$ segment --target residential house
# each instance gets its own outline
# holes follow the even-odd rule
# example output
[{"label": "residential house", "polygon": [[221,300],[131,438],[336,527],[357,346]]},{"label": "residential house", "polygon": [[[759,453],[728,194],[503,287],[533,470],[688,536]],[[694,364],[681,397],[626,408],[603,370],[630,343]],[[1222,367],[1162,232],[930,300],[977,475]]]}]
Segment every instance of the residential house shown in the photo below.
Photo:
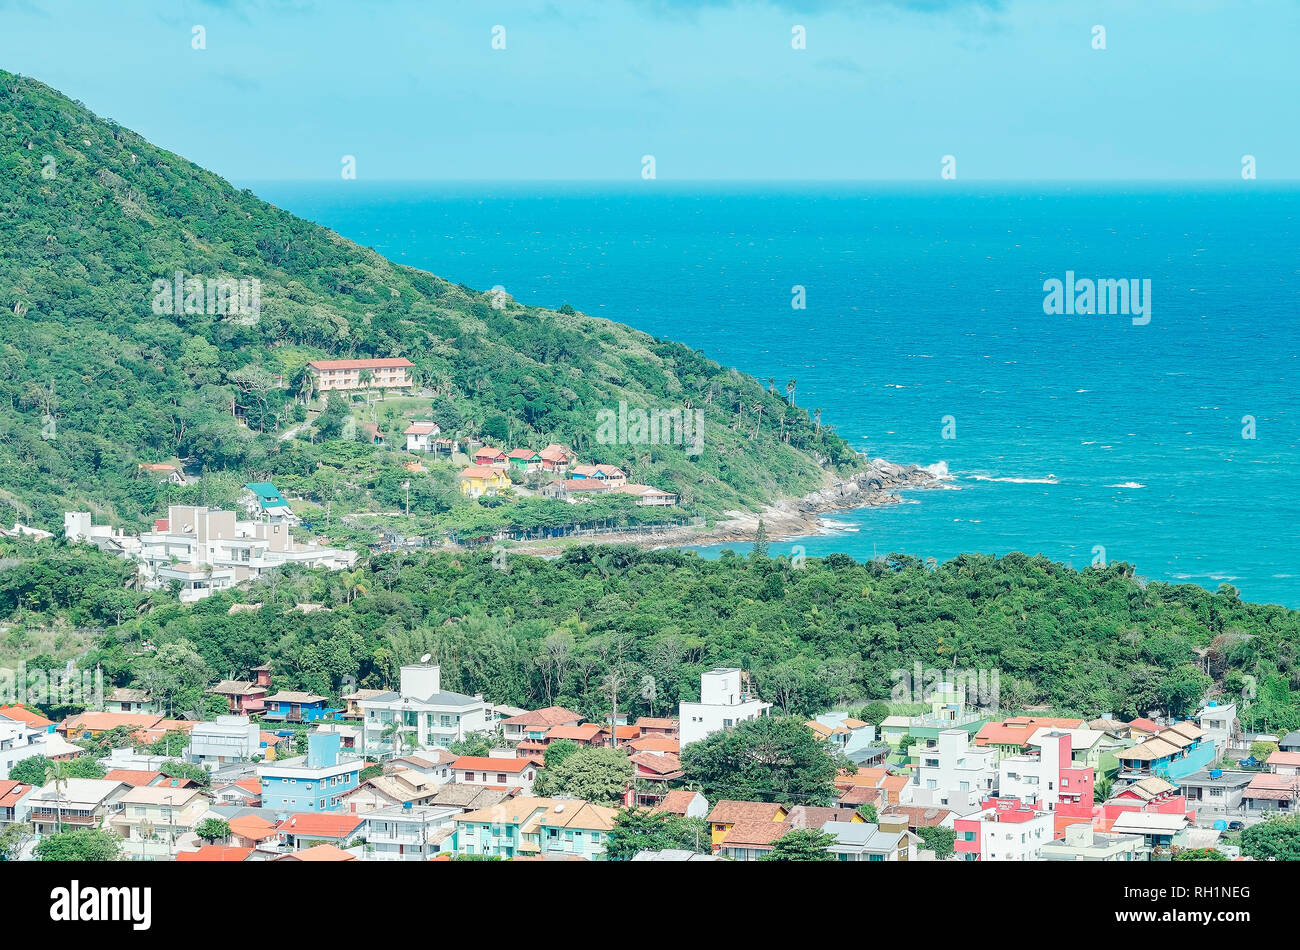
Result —
[{"label": "residential house", "polygon": [[379,689],[358,689],[341,697],[346,707],[340,714],[342,718],[359,720],[364,719],[364,711],[361,705],[363,701],[374,699],[389,691]]},{"label": "residential house", "polygon": [[362,835],[366,819],[362,816],[313,812],[303,812],[289,815],[275,827],[285,847],[294,850],[313,847],[319,844],[328,844],[343,848]]},{"label": "residential house", "polygon": [[684,747],[713,733],[733,728],[741,722],[767,716],[772,704],[759,699],[750,686],[748,674],[736,668],[717,668],[701,675],[700,702],[680,702],[679,709],[680,747]]},{"label": "residential house", "polygon": [[57,727],[57,731],[70,740],[94,738],[104,733],[123,728],[133,731],[153,727],[164,719],[157,714],[119,713],[89,711],[68,718]]},{"label": "residential house", "polygon": [[21,705],[1,705],[0,710],[0,723],[6,720],[24,723],[39,731],[53,733],[56,728],[56,723],[32,711]]},{"label": "residential house", "polygon": [[1017,798],[1026,804],[1051,812],[1062,802],[1089,807],[1093,804],[1094,771],[1092,766],[1079,767],[1074,764],[1072,750],[1075,734],[1091,730],[1039,730],[1030,747],[1038,746],[1033,754],[1004,756],[999,764],[998,792],[1000,796]]},{"label": "residential house", "polygon": [[1098,831],[1087,821],[1072,824],[1065,828],[1063,837],[1042,844],[1040,849],[1042,861],[1079,861],[1128,862],[1149,860],[1150,849],[1142,835]]},{"label": "residential house", "polygon": [[410,371],[415,365],[405,358],[367,358],[363,359],[323,360],[312,361],[307,364],[317,392],[327,392],[339,390],[356,390],[366,388],[406,388],[412,385]]},{"label": "residential house", "polygon": [[641,737],[655,736],[672,739],[679,739],[679,723],[678,719],[647,717],[642,716],[636,721],[635,725]]},{"label": "residential house", "polygon": [[539,453],[543,471],[561,473],[566,471],[572,463],[572,453],[563,446],[556,444],[550,444]]},{"label": "residential house", "polygon": [[677,494],[644,484],[626,483],[613,490],[620,493],[632,496],[636,506],[676,506],[678,502]]},{"label": "residential house", "polygon": [[1242,802],[1248,815],[1259,818],[1264,818],[1293,815],[1297,812],[1297,798],[1300,798],[1300,775],[1290,775],[1270,773],[1256,773],[1242,794]]},{"label": "residential house", "polygon": [[207,799],[198,788],[175,788],[163,786],[145,786],[131,789],[119,799],[119,810],[109,818],[111,827],[124,838],[122,849],[125,856],[133,860],[154,860],[175,858],[178,839],[194,830],[201,816],[208,811]]},{"label": "residential house", "polygon": [[105,771],[104,779],[122,782],[132,788],[149,787],[161,785],[164,778],[162,771],[146,770],[140,770],[116,768]]},{"label": "residential house", "polygon": [[365,813],[366,858],[372,860],[397,861],[426,861],[441,853],[453,853],[455,849],[457,824],[455,818],[462,813],[457,807],[413,805],[381,808]]},{"label": "residential house", "polygon": [[239,521],[235,512],[196,506],[169,506],[167,519],[159,519],[153,531],[140,534],[137,564],[143,588],[152,589],[175,585],[183,602],[192,602],[289,564],[337,570],[353,566],[358,552],[320,546],[313,542],[299,542],[292,537],[288,520],[265,517],[252,521]]},{"label": "residential house", "polygon": [[1221,704],[1217,701],[1211,700],[1197,713],[1195,717],[1207,740],[1213,743],[1220,756],[1226,751],[1240,731],[1237,722],[1237,706],[1232,702]]},{"label": "residential house", "polygon": [[470,696],[442,689],[440,667],[434,663],[407,664],[400,669],[398,690],[386,692],[357,703],[364,712],[362,742],[366,754],[397,756],[413,749],[444,748],[473,734],[489,732],[491,725],[490,708],[481,695]]},{"label": "residential house", "polygon": [[1185,814],[1139,811],[1127,811],[1118,816],[1110,827],[1111,833],[1139,836],[1148,848],[1166,848],[1185,845],[1190,822]]},{"label": "residential house", "polygon": [[509,478],[501,469],[475,465],[466,468],[459,473],[460,491],[464,495],[473,499],[494,496],[511,485]]},{"label": "residential house", "polygon": [[1211,764],[1215,758],[1215,745],[1205,739],[1206,732],[1189,720],[1160,730],[1156,735],[1118,753],[1120,764],[1119,778],[1127,782],[1153,775],[1165,777],[1174,782]]},{"label": "residential house", "polygon": [[725,800],[715,803],[707,818],[710,825],[711,841],[714,851],[720,849],[734,827],[740,822],[753,822],[757,821],[784,824],[789,814],[789,809],[780,804],[773,803],[730,801]]},{"label": "residential house", "polygon": [[253,814],[242,814],[226,820],[230,830],[230,840],[232,844],[243,847],[255,848],[272,846],[279,839],[280,833],[276,825],[272,820],[273,816],[264,816]]},{"label": "residential house", "polygon": [[265,699],[266,708],[262,714],[264,720],[274,722],[309,723],[329,718],[335,710],[329,709],[329,698],[308,692],[283,690]]},{"label": "residential house", "polygon": [[517,743],[527,739],[541,740],[550,729],[557,726],[577,727],[584,721],[582,715],[560,706],[551,706],[538,710],[526,712],[501,720],[502,733],[507,743]]},{"label": "residential house", "polygon": [[260,728],[246,716],[222,715],[214,720],[196,723],[190,731],[190,760],[199,765],[214,767],[230,763],[250,761],[261,754]]},{"label": "residential house", "polygon": [[980,811],[954,820],[954,827],[957,833],[955,850],[959,859],[970,861],[1028,861],[1040,859],[1042,846],[1053,840],[1055,835],[1053,818],[1050,813],[1029,807],[1015,798],[997,797],[986,799]]},{"label": "residential house", "polygon": [[684,776],[681,762],[677,755],[670,753],[636,752],[629,757],[634,769],[629,805],[636,807],[650,807],[655,805],[669,793],[669,783],[680,781]]},{"label": "residential house", "polygon": [[507,453],[500,449],[489,446],[484,446],[473,451],[472,458],[474,465],[480,467],[504,469],[509,465]]},{"label": "residential house", "polygon": [[388,807],[426,805],[434,799],[446,781],[412,768],[396,767],[380,775],[367,779],[345,797],[345,810],[354,814],[365,814]]},{"label": "residential house", "polygon": [[[1256,773],[1215,768],[1199,770],[1178,780],[1178,789],[1186,801],[1188,807],[1194,809],[1198,822],[1207,823],[1217,820],[1234,820],[1243,817],[1247,812],[1242,798]],[[1146,781],[1162,781],[1157,778]],[[1123,791],[1129,793],[1132,787]]]},{"label": "residential house", "polygon": [[116,687],[104,699],[104,710],[108,712],[157,714],[160,710],[157,704],[146,690],[121,687]]},{"label": "residential house", "polygon": [[1281,737],[1278,743],[1279,750],[1285,752],[1300,752],[1300,731],[1293,731]]},{"label": "residential house", "polygon": [[1083,728],[1084,722],[1080,719],[1024,716],[1006,718],[1003,722],[986,722],[975,735],[974,746],[995,749],[999,760],[1004,755],[1022,755],[1028,753],[1031,740],[1043,729],[1072,730]]},{"label": "residential house", "polygon": [[598,464],[596,465],[582,465],[574,466],[570,472],[571,480],[596,480],[602,482],[612,489],[620,488],[626,483],[627,474],[614,465]]},{"label": "residential house", "polygon": [[582,502],[594,497],[614,491],[606,482],[599,480],[570,478],[547,483],[539,490],[542,497],[572,504]]},{"label": "residential house", "polygon": [[957,814],[949,809],[915,805],[890,805],[878,810],[878,817],[882,820],[902,820],[910,831],[917,832],[920,828],[933,827],[953,828]]},{"label": "residential house", "polygon": [[733,823],[723,839],[718,851],[719,855],[735,861],[752,861],[759,860],[771,853],[779,839],[793,829],[787,820],[778,822],[760,819],[748,820],[742,819]]},{"label": "residential house", "polygon": [[977,807],[979,802],[993,792],[998,775],[996,764],[997,748],[971,746],[969,733],[961,728],[941,731],[934,746],[919,750],[919,759],[913,771],[912,802],[923,805],[950,807],[962,813]]},{"label": "residential house", "polygon": [[834,836],[835,842],[828,848],[839,861],[911,861],[917,858],[919,838],[908,830],[902,818],[895,821],[883,819],[878,823],[843,821],[834,821],[824,824],[821,830]]},{"label": "residential house", "polygon": [[29,798],[36,789],[34,786],[13,780],[0,780],[0,829],[9,824],[24,822],[28,820],[30,809]]},{"label": "residential house", "polygon": [[1279,750],[1271,753],[1266,762],[1270,771],[1275,774],[1294,776],[1300,773],[1300,752],[1284,752]]},{"label": "residential house", "polygon": [[308,750],[307,755],[258,765],[256,772],[261,783],[263,807],[273,812],[315,812],[338,811],[344,809],[344,795],[357,787],[363,762],[360,758],[343,756],[338,735],[313,734],[308,736]]},{"label": "residential house", "polygon": [[537,774],[537,765],[528,758],[498,758],[474,756],[460,756],[451,765],[453,781],[460,784],[489,786],[527,794],[531,789]]},{"label": "residential house", "polygon": [[103,827],[120,809],[120,799],[131,789],[125,783],[103,779],[70,778],[59,784],[50,782],[26,796],[25,804],[29,810],[28,818],[38,834],[51,834],[59,830],[60,824],[70,829]]},{"label": "residential house", "polygon": [[271,524],[297,524],[300,520],[293,512],[289,502],[271,482],[256,482],[244,484],[240,501],[246,512],[256,521]]},{"label": "residential house", "polygon": [[507,463],[511,469],[523,473],[542,471],[542,459],[539,453],[530,449],[518,448],[512,450],[506,454]]},{"label": "residential house", "polygon": [[413,421],[404,431],[406,442],[406,451],[411,452],[422,452],[427,453],[436,451],[435,442],[440,434],[441,430],[437,423],[430,421]]},{"label": "residential house", "polygon": [[617,817],[617,809],[594,805],[578,799],[553,799],[518,796],[489,807],[457,816],[457,850],[463,854],[496,856],[508,859],[524,856],[569,856],[594,859],[603,855],[606,838]]},{"label": "residential house", "polygon": [[223,680],[206,692],[226,699],[230,714],[239,716],[260,715],[265,709],[265,699],[268,687],[253,681],[233,680]]},{"label": "residential house", "polygon": [[679,817],[706,818],[709,812],[709,808],[707,800],[700,792],[688,789],[675,789],[667,792],[652,808],[653,812],[675,815]]}]

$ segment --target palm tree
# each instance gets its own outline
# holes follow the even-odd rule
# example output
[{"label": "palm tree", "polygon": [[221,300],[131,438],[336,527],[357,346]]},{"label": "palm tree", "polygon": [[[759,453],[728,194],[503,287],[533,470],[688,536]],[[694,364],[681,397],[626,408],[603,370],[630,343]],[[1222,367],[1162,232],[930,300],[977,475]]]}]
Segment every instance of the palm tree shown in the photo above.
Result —
[{"label": "palm tree", "polygon": [[45,784],[53,784],[56,795],[56,833],[62,830],[61,809],[60,804],[63,798],[70,775],[70,771],[65,760],[57,760],[50,763],[46,770],[45,777]]},{"label": "palm tree", "polygon": [[761,427],[761,421],[763,410],[763,406],[761,402],[756,402],[753,407],[753,409],[757,415],[757,421],[751,439],[756,439]]},{"label": "palm tree", "polygon": [[793,406],[795,405],[794,395],[797,387],[797,381],[794,379],[789,379],[786,384],[785,390],[789,398],[790,405]]},{"label": "palm tree", "polygon": [[822,408],[815,408],[813,412],[813,417],[817,433],[820,434],[821,422],[821,418]]}]

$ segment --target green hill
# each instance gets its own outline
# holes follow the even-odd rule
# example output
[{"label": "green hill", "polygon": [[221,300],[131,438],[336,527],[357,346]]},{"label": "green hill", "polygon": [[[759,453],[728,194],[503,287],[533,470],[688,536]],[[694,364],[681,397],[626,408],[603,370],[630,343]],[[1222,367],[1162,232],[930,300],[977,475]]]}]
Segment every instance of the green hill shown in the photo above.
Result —
[{"label": "green hill", "polygon": [[[214,477],[189,500],[222,501],[221,488],[252,478],[307,476],[340,455],[356,460],[352,447],[338,446],[339,428],[308,414],[303,368],[310,359],[405,356],[428,395],[417,408],[450,430],[508,447],[568,443],[586,460],[621,465],[637,480],[680,493],[687,509],[709,515],[819,488],[828,467],[857,468],[859,459],[833,432],[754,379],[681,345],[573,311],[494,303],[489,295],[392,262],[328,230],[280,210],[33,80],[0,71],[0,380],[0,496],[23,521],[56,528],[65,509],[90,507],[111,520],[140,521],[165,504],[164,488],[137,473],[138,463],[187,458]],[[606,445],[597,441],[597,413],[622,401],[646,409],[695,408],[706,413],[702,452],[693,457],[678,445]],[[157,282],[179,274],[188,279],[260,281],[260,308],[255,318],[208,312],[156,312]],[[369,480],[352,478],[362,506],[391,504],[403,475],[395,455],[366,447],[375,457]],[[303,439],[279,437],[305,421]]]}]

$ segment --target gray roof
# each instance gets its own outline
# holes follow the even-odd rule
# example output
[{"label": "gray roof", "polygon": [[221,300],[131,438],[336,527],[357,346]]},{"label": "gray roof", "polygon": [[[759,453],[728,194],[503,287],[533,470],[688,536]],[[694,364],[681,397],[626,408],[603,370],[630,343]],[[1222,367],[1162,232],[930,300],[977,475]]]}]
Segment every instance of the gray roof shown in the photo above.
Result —
[{"label": "gray roof", "polygon": [[430,805],[452,805],[469,810],[476,810],[500,803],[510,796],[508,791],[480,786],[461,784],[448,784],[439,789],[438,793],[426,801]]},{"label": "gray roof", "polygon": [[869,823],[841,822],[827,822],[821,829],[835,836],[839,844],[850,847],[863,847],[878,851],[888,851],[896,849],[904,832],[882,832],[877,824]]},{"label": "gray roof", "polygon": [[386,703],[399,701],[404,698],[409,699],[429,705],[452,706],[467,706],[481,704],[483,700],[453,692],[445,691],[432,694],[426,698],[414,697],[403,697],[398,691],[389,691],[368,698],[359,702],[364,707],[367,703],[374,702]]}]

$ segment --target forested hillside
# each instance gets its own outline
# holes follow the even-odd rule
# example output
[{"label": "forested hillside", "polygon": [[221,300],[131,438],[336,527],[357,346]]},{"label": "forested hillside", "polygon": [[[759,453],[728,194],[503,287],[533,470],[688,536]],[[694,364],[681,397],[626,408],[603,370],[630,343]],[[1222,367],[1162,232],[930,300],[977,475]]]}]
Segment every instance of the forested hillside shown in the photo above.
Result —
[{"label": "forested hillside", "polygon": [[[907,556],[860,564],[841,554],[794,565],[788,558],[727,557],[711,562],[690,553],[588,546],[553,561],[513,556],[495,566],[490,555],[383,555],[353,574],[292,572],[185,608],[159,593],[147,615],[75,592],[62,604],[44,592],[75,566],[37,575],[15,570],[0,572],[0,616],[30,604],[77,623],[123,620],[87,658],[120,683],[131,681],[154,662],[146,648],[184,647],[172,683],[196,687],[210,678],[239,674],[269,658],[282,685],[336,696],[350,683],[383,688],[395,683],[398,666],[429,652],[442,664],[446,687],[529,708],[558,702],[592,716],[609,711],[608,673],[618,673],[620,711],[661,715],[698,694],[699,672],[722,664],[750,669],[761,695],[791,712],[809,716],[835,703],[889,697],[895,669],[998,670],[1003,711],[1042,706],[1093,716],[1107,712],[1130,717],[1161,708],[1185,715],[1211,692],[1244,700],[1242,722],[1268,730],[1300,728],[1300,695],[1292,692],[1300,633],[1300,612],[1240,601],[1230,587],[1213,594],[1198,586],[1140,582],[1124,563],[1078,571],[1042,558],[962,556],[932,569]],[[111,575],[87,565],[79,571],[112,587]],[[259,609],[229,613],[235,601],[262,604]],[[79,556],[94,564],[103,555],[81,548]],[[306,602],[330,608],[306,613],[295,607]]]},{"label": "forested hillside", "polygon": [[[276,434],[304,421],[305,364],[311,359],[401,355],[413,361],[432,413],[445,430],[518,445],[570,444],[588,460],[621,465],[638,480],[672,491],[707,514],[819,488],[825,465],[854,468],[859,460],[837,436],[777,392],[688,348],[583,314],[494,301],[485,294],[397,264],[320,227],[280,210],[30,79],[0,71],[0,433],[0,497],[20,519],[56,529],[64,509],[89,507],[106,518],[130,521],[150,517],[165,502],[159,485],[137,476],[137,463],[182,458],[238,480],[310,474],[329,453],[303,439],[280,440]],[[647,409],[695,408],[705,411],[704,451],[690,457],[681,446],[597,444],[596,413],[621,401]],[[260,310],[255,319],[211,313],[156,313],[154,284],[178,274],[199,279],[260,280]]]}]

